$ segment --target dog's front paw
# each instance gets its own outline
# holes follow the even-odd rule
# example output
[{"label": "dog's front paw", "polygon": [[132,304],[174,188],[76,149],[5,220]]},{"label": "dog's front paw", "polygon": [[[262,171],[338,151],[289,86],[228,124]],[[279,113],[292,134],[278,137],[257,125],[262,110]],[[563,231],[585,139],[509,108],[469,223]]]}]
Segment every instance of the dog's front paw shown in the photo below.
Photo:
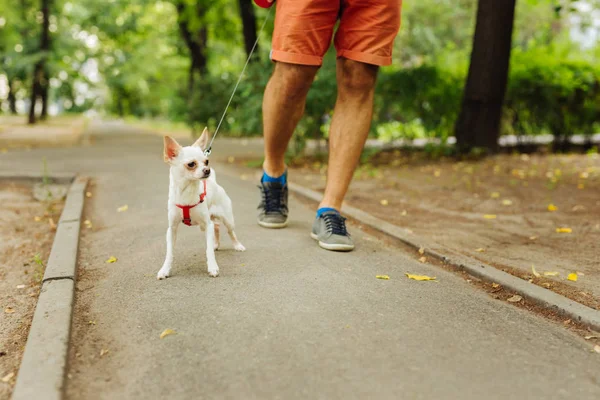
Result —
[{"label": "dog's front paw", "polygon": [[209,269],[208,272],[209,276],[214,277],[218,277],[219,273],[219,269],[217,268],[215,269]]},{"label": "dog's front paw", "polygon": [[239,242],[238,242],[233,245],[233,246],[236,251],[238,251],[242,252],[246,250],[246,248]]},{"label": "dog's front paw", "polygon": [[157,279],[160,280],[168,278],[170,274],[170,271],[167,269],[161,268],[157,275]]}]

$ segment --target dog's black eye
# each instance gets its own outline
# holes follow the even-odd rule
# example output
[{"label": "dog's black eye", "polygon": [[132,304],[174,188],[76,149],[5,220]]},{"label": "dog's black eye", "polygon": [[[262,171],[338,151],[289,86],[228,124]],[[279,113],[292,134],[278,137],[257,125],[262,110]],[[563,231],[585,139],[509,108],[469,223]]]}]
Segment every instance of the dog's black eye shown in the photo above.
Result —
[{"label": "dog's black eye", "polygon": [[209,160],[205,160],[204,163],[205,166],[208,166],[209,162]]},{"label": "dog's black eye", "polygon": [[196,162],[194,161],[191,162],[186,165],[190,168],[192,168],[196,167]]}]

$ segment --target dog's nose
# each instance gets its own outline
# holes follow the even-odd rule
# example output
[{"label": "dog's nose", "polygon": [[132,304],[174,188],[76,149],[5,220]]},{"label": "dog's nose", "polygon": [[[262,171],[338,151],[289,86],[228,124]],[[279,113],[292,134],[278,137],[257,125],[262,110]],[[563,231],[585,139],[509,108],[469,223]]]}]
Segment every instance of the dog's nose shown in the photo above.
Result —
[{"label": "dog's nose", "polygon": [[211,175],[210,174],[210,168],[205,168],[207,167],[203,168],[203,172],[205,176]]}]

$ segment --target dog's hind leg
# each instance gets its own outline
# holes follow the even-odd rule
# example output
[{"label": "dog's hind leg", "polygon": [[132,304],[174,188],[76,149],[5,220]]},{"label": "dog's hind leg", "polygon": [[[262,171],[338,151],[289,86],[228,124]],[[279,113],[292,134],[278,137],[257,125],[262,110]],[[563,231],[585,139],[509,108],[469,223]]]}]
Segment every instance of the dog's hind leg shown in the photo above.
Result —
[{"label": "dog's hind leg", "polygon": [[214,225],[214,249],[215,251],[219,249],[220,243],[220,224],[217,222],[219,221],[213,221]]},{"label": "dog's hind leg", "polygon": [[245,251],[246,249],[238,239],[234,231],[234,222],[233,213],[230,211],[223,214],[222,220],[226,227],[229,235],[232,241],[234,249],[237,251]]}]

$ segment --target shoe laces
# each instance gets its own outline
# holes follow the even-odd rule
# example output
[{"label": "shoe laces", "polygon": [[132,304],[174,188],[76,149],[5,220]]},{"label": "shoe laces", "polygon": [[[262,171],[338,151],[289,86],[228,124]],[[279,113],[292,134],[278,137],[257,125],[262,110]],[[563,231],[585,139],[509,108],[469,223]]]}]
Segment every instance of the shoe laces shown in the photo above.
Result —
[{"label": "shoe laces", "polygon": [[331,213],[327,214],[324,214],[321,216],[324,220],[326,227],[327,231],[333,234],[345,236],[349,236],[345,224],[346,218],[336,213]]},{"label": "shoe laces", "polygon": [[285,187],[284,185],[274,185],[272,184],[268,186],[264,185],[260,185],[259,187],[261,190],[263,206],[266,213],[279,213],[286,207],[282,204],[284,203]]}]

